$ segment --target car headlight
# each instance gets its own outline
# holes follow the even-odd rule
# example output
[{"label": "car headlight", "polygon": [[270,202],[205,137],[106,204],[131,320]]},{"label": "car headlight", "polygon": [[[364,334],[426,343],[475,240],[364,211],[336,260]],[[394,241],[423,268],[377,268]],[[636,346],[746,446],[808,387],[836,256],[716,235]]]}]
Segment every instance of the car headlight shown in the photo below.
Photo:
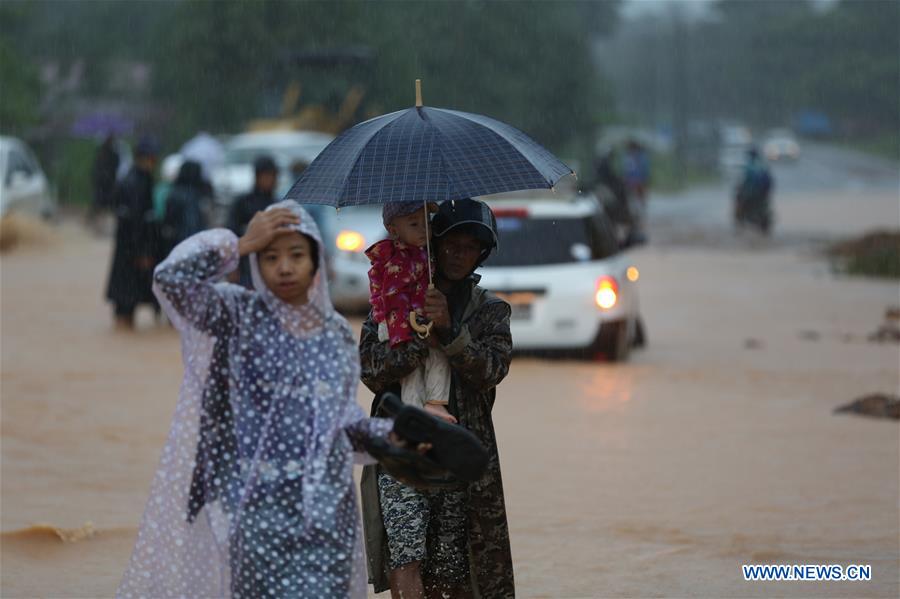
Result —
[{"label": "car headlight", "polygon": [[343,230],[337,235],[335,244],[338,249],[344,251],[357,253],[358,252],[363,252],[365,248],[365,239],[360,233],[350,230]]},{"label": "car headlight", "polygon": [[598,279],[596,283],[596,287],[594,299],[597,306],[607,310],[615,306],[617,299],[618,286],[615,280],[611,277],[607,276],[603,276]]}]

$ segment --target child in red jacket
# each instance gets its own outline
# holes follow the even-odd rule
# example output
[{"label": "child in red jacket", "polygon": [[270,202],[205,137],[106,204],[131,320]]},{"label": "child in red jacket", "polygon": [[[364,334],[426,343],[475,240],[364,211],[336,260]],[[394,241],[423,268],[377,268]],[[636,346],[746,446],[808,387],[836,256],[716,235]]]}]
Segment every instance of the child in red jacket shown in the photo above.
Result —
[{"label": "child in red jacket", "polygon": [[[410,311],[422,317],[429,280],[427,246],[426,207],[420,202],[396,202],[383,205],[383,222],[391,237],[376,243],[365,251],[372,265],[368,273],[370,284],[370,301],[373,318],[379,327],[379,340],[394,345],[410,341],[416,333],[410,323]],[[446,357],[439,349],[432,347],[424,365],[403,379],[401,383],[401,395],[404,403],[422,407],[434,415],[450,422],[455,422],[455,418],[446,409],[449,399],[450,373]],[[429,203],[428,212],[433,212],[436,206]]]}]

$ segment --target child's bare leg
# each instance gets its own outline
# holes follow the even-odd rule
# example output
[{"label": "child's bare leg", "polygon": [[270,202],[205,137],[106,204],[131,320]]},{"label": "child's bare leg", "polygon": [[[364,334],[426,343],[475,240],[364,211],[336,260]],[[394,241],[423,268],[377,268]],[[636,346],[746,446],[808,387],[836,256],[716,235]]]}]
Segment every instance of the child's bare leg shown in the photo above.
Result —
[{"label": "child's bare leg", "polygon": [[471,590],[464,585],[452,586],[445,584],[431,582],[426,584],[425,595],[426,599],[472,599],[473,596]]},{"label": "child's bare leg", "polygon": [[390,571],[388,575],[392,599],[424,599],[424,590],[422,581],[419,561],[415,561]]},{"label": "child's bare leg", "polygon": [[441,350],[432,347],[424,365],[425,409],[437,417],[452,423],[457,423],[457,419],[450,414],[445,407],[449,400],[450,380],[450,371],[447,359]]}]

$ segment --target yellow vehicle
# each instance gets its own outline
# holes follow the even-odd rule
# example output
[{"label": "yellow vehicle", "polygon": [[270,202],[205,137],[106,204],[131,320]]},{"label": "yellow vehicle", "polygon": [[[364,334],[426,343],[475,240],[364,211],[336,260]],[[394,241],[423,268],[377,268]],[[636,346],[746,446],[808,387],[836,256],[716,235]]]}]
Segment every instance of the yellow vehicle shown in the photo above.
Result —
[{"label": "yellow vehicle", "polygon": [[374,53],[369,48],[359,47],[333,50],[311,51],[285,55],[274,70],[275,80],[265,94],[269,110],[274,116],[255,119],[248,123],[247,130],[252,132],[277,130],[316,131],[335,135],[375,113],[366,112],[364,104],[367,89],[366,80],[372,71],[371,66],[374,61]]}]

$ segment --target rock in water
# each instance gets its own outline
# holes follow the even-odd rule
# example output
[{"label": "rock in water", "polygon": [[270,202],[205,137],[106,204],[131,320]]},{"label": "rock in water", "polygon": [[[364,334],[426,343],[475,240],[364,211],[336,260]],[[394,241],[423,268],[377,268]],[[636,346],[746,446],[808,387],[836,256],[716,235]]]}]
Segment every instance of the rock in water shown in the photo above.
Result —
[{"label": "rock in water", "polygon": [[861,415],[879,418],[884,418],[900,420],[900,397],[881,394],[871,394],[857,399],[845,405],[835,409],[833,413],[855,413]]}]

